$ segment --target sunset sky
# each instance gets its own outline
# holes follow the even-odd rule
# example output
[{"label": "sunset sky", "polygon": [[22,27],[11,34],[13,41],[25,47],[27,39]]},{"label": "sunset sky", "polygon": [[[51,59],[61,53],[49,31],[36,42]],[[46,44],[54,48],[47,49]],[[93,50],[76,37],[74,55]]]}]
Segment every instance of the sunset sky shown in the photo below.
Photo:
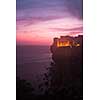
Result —
[{"label": "sunset sky", "polygon": [[82,2],[84,1],[80,0],[17,0],[17,5],[16,12],[17,12],[16,21],[17,25],[16,32],[17,30],[16,37],[17,44],[25,44],[42,45],[50,45],[52,42],[54,37],[58,37],[62,35],[74,35],[74,36],[79,34],[83,34],[83,19]]}]

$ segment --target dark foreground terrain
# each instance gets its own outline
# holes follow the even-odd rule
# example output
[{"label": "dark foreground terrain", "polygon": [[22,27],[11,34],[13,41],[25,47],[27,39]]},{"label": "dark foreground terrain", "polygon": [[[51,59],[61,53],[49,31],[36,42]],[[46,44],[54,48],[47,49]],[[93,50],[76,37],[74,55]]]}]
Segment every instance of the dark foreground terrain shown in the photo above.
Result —
[{"label": "dark foreground terrain", "polygon": [[70,48],[68,47],[57,48],[54,53],[51,49],[52,54],[52,58],[51,67],[48,68],[48,73],[44,73],[44,79],[43,77],[44,82],[39,85],[38,88],[38,93],[36,92],[35,87],[31,85],[31,83],[25,80],[21,80],[20,78],[15,79],[17,80],[16,83],[16,96],[17,100],[42,100],[40,99],[49,100],[83,100],[83,45],[80,45],[82,46]]}]

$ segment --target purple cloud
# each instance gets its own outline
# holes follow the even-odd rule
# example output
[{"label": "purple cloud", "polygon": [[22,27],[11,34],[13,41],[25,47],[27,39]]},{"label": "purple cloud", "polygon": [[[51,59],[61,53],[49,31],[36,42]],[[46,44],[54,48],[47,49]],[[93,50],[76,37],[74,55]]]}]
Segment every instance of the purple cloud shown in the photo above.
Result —
[{"label": "purple cloud", "polygon": [[68,13],[77,18],[82,19],[83,17],[83,0],[17,0],[16,5],[17,13],[17,17],[20,16],[20,13],[18,13],[20,10],[22,15],[23,13],[23,17],[34,17],[32,16],[40,17],[42,16],[47,17],[48,14],[48,16],[53,15],[55,15],[55,12],[57,16],[62,15],[63,15],[67,16],[68,14]]},{"label": "purple cloud", "polygon": [[67,31],[70,32],[68,31],[76,32],[74,31],[82,32],[83,31],[83,27],[82,26],[80,27],[68,28],[50,28],[51,30],[56,31]]}]

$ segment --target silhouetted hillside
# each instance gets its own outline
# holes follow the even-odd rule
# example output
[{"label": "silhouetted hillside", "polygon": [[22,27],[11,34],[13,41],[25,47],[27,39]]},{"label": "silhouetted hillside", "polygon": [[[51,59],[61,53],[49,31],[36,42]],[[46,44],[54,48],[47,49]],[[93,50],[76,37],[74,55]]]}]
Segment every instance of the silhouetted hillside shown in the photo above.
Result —
[{"label": "silhouetted hillside", "polygon": [[[66,88],[70,89],[66,92],[71,92],[70,96],[73,97],[73,100],[74,100],[74,99],[74,95],[76,99],[77,97],[77,100],[78,100],[82,99],[83,87],[83,36],[79,36],[77,37],[73,37],[73,40],[80,44],[81,45],[77,47],[77,46],[70,47],[70,46],[57,47],[53,45],[51,47],[52,57],[53,61],[52,65],[55,70],[55,73],[52,78],[51,85],[54,89],[56,86],[57,90],[59,88]],[[68,95],[67,93],[65,94]]]}]

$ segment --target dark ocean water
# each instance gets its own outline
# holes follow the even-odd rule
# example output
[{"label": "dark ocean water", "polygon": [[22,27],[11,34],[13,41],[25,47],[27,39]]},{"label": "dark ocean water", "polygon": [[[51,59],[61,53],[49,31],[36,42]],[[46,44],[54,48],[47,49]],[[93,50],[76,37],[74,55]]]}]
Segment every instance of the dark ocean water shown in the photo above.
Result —
[{"label": "dark ocean water", "polygon": [[47,73],[47,68],[50,67],[51,58],[50,47],[48,46],[18,46],[17,44],[16,58],[17,56],[16,61],[16,68],[17,72],[15,73],[17,73],[17,77],[19,77],[21,79],[28,80],[26,81],[30,81],[33,83],[31,84],[36,84],[40,82],[41,80],[42,82],[43,74],[46,73]]}]

